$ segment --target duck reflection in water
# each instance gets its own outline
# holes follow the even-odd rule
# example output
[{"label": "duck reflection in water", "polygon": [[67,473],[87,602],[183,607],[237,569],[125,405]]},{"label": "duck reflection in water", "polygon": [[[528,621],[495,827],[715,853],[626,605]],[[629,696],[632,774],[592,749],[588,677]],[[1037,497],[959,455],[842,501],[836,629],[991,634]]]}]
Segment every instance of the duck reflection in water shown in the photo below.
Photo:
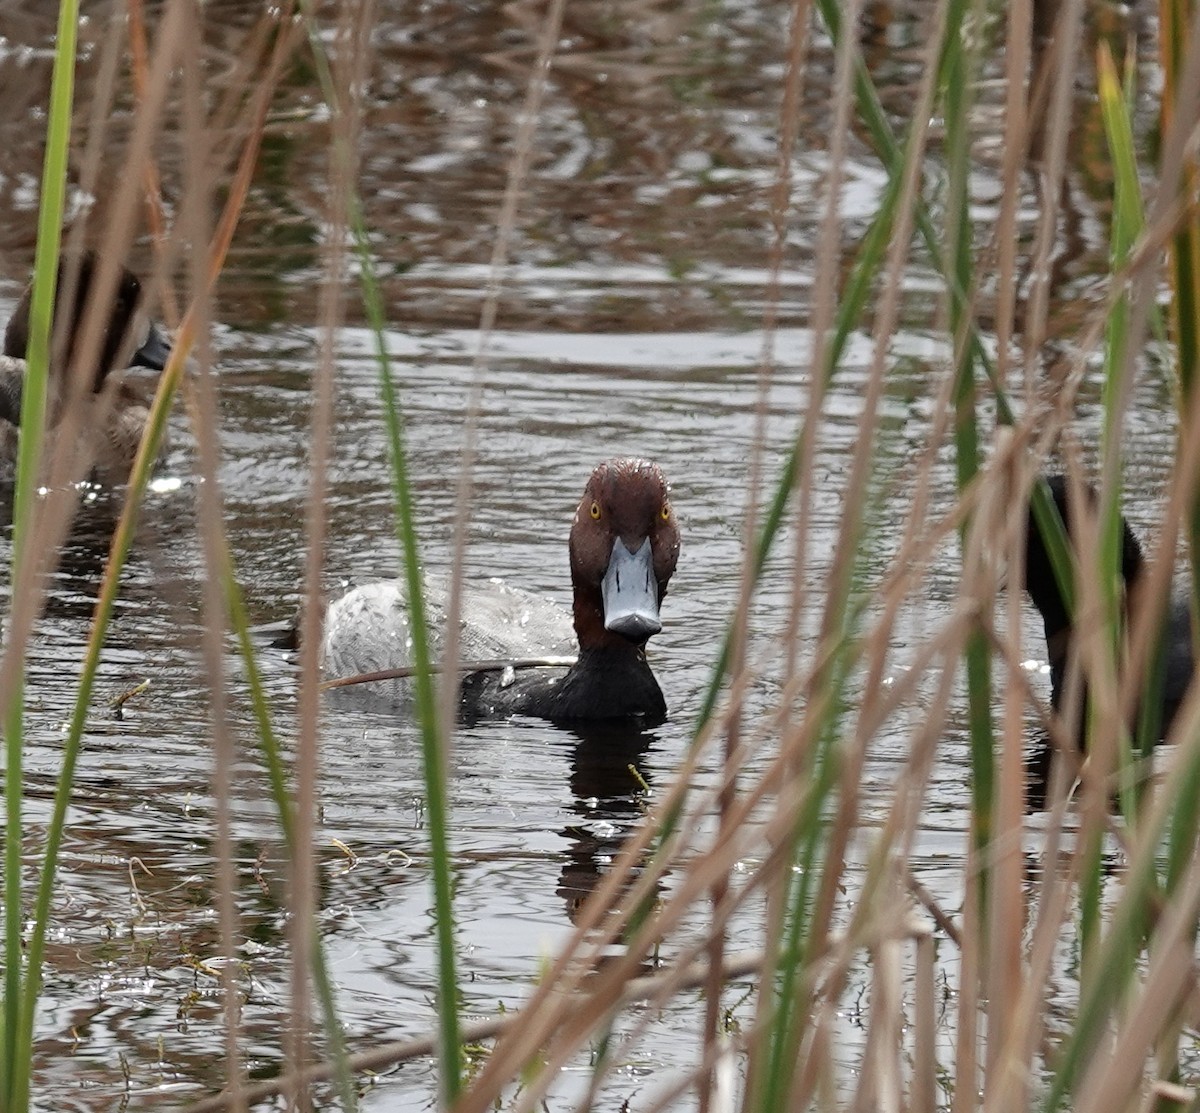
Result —
[{"label": "duck reflection in water", "polygon": [[[573,798],[571,809],[579,819],[565,826],[561,833],[568,843],[557,893],[563,898],[570,921],[576,922],[580,908],[613,864],[645,813],[645,794],[651,778],[644,759],[657,734],[617,723],[591,723],[573,726],[570,732],[575,738],[571,761],[570,786]],[[614,906],[622,902],[652,852],[650,848],[613,899]],[[662,886],[655,886],[655,898]]]}]

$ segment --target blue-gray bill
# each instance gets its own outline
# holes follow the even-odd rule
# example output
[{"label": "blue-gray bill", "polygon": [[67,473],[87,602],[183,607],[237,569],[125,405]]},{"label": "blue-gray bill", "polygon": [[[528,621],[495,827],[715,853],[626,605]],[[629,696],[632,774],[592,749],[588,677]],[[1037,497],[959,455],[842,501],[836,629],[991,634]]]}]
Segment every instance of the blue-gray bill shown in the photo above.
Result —
[{"label": "blue-gray bill", "polygon": [[172,350],[171,341],[155,323],[151,321],[145,341],[132,355],[129,366],[134,367],[141,367],[161,371],[165,368]]},{"label": "blue-gray bill", "polygon": [[654,572],[650,539],[646,538],[636,553],[631,553],[619,537],[614,542],[611,556],[602,584],[602,593],[606,629],[620,634],[634,641],[642,641],[661,630],[657,584]]}]

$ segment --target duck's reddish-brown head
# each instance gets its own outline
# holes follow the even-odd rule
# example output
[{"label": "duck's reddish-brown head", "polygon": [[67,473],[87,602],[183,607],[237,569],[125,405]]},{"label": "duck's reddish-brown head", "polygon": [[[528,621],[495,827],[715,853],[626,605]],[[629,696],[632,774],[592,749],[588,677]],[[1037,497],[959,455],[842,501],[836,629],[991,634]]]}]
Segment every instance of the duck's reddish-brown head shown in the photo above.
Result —
[{"label": "duck's reddish-brown head", "polygon": [[655,463],[637,458],[618,458],[599,465],[591,475],[575,515],[570,535],[570,560],[574,598],[575,627],[582,649],[611,645],[640,645],[661,629],[660,607],[678,560],[680,536],[664,475]]}]

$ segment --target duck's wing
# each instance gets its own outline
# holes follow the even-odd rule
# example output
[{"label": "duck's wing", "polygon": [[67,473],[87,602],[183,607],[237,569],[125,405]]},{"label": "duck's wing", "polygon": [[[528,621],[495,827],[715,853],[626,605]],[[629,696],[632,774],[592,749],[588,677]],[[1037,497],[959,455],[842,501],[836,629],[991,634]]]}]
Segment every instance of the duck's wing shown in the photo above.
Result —
[{"label": "duck's wing", "polygon": [[460,657],[461,661],[575,655],[577,648],[572,616],[566,609],[544,596],[510,586],[499,579],[464,584],[460,628]]}]

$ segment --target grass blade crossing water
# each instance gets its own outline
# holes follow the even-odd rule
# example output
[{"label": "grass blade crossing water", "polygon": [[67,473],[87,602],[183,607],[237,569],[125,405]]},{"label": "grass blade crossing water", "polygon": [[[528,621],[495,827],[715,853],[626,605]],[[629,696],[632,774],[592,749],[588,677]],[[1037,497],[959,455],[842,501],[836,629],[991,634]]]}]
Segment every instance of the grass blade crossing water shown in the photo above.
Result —
[{"label": "grass blade crossing water", "polygon": [[[8,667],[12,670],[5,716],[5,864],[4,869],[5,949],[3,1048],[0,1057],[0,1091],[6,1111],[20,1113],[28,1107],[29,1064],[33,1046],[19,1019],[23,1011],[32,1011],[32,1001],[22,1001],[22,931],[24,916],[21,881],[23,776],[22,771],[24,674],[23,657],[11,651],[22,644],[32,622],[40,555],[32,550],[34,505],[45,423],[51,330],[65,192],[73,99],[78,1],[65,0],[60,4],[39,212],[33,297],[21,417],[22,424],[14,500],[12,598],[24,601],[25,615],[20,623],[10,616]],[[37,991],[31,978],[23,992],[35,996]]]}]

